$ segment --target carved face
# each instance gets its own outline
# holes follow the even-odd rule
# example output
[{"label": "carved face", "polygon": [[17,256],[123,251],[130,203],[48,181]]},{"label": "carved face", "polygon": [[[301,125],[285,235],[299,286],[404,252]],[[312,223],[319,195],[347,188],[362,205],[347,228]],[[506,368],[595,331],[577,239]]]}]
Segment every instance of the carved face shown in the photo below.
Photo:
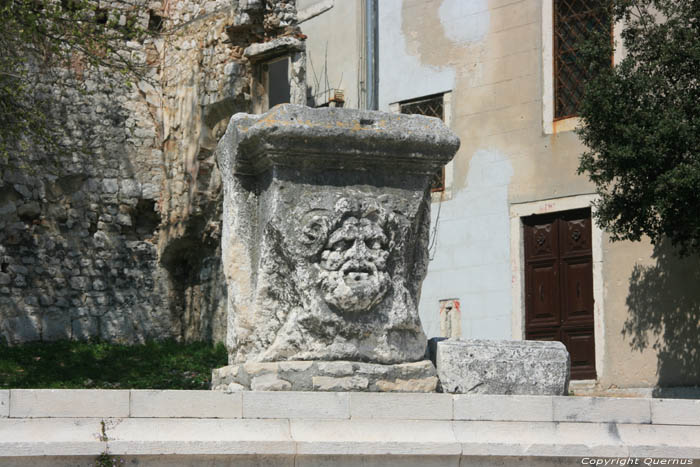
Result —
[{"label": "carved face", "polygon": [[387,245],[388,239],[379,224],[367,218],[348,217],[328,237],[325,247],[321,253],[320,267],[321,286],[326,302],[344,311],[361,312],[367,311],[381,300],[389,288],[390,280],[388,273],[384,272],[389,254]]}]

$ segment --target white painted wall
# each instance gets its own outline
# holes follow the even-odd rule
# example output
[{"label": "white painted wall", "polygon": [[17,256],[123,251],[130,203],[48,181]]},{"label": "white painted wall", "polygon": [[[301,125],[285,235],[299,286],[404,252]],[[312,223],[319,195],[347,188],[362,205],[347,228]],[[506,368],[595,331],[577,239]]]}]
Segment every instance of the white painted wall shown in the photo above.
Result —
[{"label": "white painted wall", "polygon": [[454,86],[455,78],[455,70],[451,67],[438,67],[421,64],[417,57],[409,54],[406,47],[406,42],[402,28],[402,0],[381,0],[379,4],[378,45],[379,110],[388,111],[391,103],[451,90]]},{"label": "white painted wall", "polygon": [[458,298],[461,303],[462,338],[511,339],[511,291],[509,214],[507,198],[508,186],[513,170],[507,157],[495,150],[480,150],[471,158],[466,188],[458,191],[452,200],[432,204],[432,229],[437,225],[435,240],[434,251],[423,287],[419,309],[422,322],[428,337],[440,336],[439,299]]},{"label": "white painted wall", "polygon": [[[436,232],[433,254],[423,286],[419,309],[422,323],[428,337],[440,336],[439,300],[453,298],[460,299],[462,337],[504,339],[511,339],[511,322],[512,294],[511,290],[508,186],[513,170],[507,156],[494,148],[481,148],[472,154],[460,154],[456,157],[471,156],[465,184],[461,179],[455,185],[464,187],[432,205],[432,222],[431,233]],[[390,103],[456,89],[456,68],[446,59],[446,65],[438,67],[421,63],[420,58],[409,53],[406,40],[414,33],[403,28],[402,0],[382,0],[379,4],[379,110],[389,110]],[[465,46],[483,40],[488,31],[490,14],[487,0],[444,0],[435,4],[445,37],[456,47]]]}]

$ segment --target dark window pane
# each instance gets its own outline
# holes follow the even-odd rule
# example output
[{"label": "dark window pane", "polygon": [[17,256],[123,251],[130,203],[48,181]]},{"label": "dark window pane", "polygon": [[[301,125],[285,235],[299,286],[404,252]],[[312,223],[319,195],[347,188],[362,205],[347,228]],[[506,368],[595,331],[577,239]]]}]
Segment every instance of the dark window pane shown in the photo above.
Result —
[{"label": "dark window pane", "polygon": [[563,118],[576,115],[579,103],[582,97],[586,81],[589,77],[587,64],[583,62],[582,58],[579,53],[580,43],[590,37],[591,33],[605,28],[609,29],[605,8],[606,0],[554,0],[554,74],[555,84],[554,88],[555,118]]},{"label": "dark window pane", "polygon": [[285,103],[289,103],[290,99],[290,88],[288,76],[288,58],[283,59],[267,64],[268,80],[268,104],[270,108],[278,104]]}]

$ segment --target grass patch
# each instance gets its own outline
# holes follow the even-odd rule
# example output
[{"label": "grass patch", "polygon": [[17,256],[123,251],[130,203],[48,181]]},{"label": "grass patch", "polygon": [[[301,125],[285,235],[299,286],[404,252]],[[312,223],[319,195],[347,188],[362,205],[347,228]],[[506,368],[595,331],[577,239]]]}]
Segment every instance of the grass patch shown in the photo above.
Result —
[{"label": "grass patch", "polygon": [[87,342],[65,341],[29,343],[10,347],[0,344],[0,388],[66,388],[135,389],[209,389],[212,369],[227,365],[227,353],[223,344],[214,345],[202,342],[180,343],[170,340],[136,345],[113,344],[101,342]]}]

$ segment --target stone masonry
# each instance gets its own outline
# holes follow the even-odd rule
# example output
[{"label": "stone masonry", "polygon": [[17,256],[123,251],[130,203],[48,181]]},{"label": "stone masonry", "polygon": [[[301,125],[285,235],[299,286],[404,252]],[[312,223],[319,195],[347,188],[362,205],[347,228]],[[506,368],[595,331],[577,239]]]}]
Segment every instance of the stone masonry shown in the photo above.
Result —
[{"label": "stone masonry", "polygon": [[[125,42],[122,52],[148,67],[143,79],[130,85],[107,71],[76,68],[56,71],[65,80],[80,80],[91,93],[84,95],[69,87],[56,85],[38,77],[37,91],[50,94],[52,110],[63,144],[88,150],[60,156],[25,150],[0,163],[0,342],[15,343],[38,340],[101,338],[109,341],[132,342],[163,338],[224,340],[226,291],[220,261],[221,199],[220,176],[211,152],[232,113],[252,110],[251,78],[254,66],[243,52],[248,46],[298,34],[294,1],[224,1],[179,0],[172,2],[149,1],[136,20],[160,34],[143,42]],[[117,9],[116,3],[110,13],[126,19],[135,12]]]},{"label": "stone masonry", "polygon": [[[317,109],[287,104],[276,107],[261,115],[235,114],[216,150],[224,184],[223,263],[229,292],[227,338],[231,368],[214,373],[213,387],[229,382],[220,380],[225,374],[233,377],[231,382],[246,388],[337,390],[341,388],[362,388],[366,390],[402,390],[411,379],[420,390],[433,390],[436,382],[434,366],[426,359],[418,371],[397,371],[396,366],[425,359],[426,340],[418,316],[417,303],[427,267],[430,208],[429,178],[453,157],[460,141],[440,120],[428,117],[346,109]],[[295,361],[325,362],[298,378],[285,379],[274,364],[266,375],[252,373],[243,363],[272,362],[288,365]],[[338,380],[335,366],[354,369],[355,381],[345,371]],[[365,368],[360,362],[378,367]]]}]

